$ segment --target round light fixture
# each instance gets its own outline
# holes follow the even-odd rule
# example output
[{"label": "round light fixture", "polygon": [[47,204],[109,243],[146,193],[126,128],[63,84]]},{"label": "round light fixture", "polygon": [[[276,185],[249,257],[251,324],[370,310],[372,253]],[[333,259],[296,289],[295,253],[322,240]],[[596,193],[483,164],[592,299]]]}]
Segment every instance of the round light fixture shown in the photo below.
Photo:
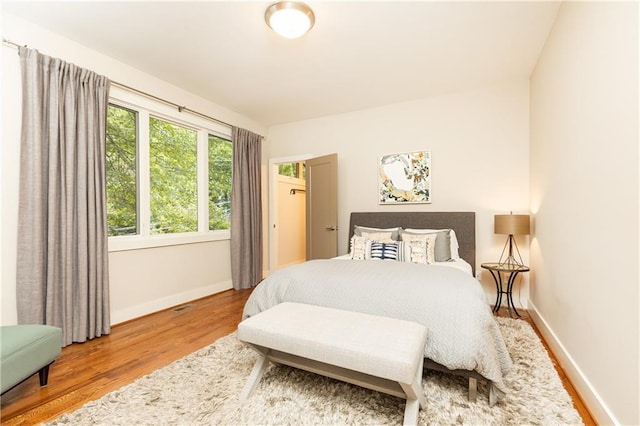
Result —
[{"label": "round light fixture", "polygon": [[265,12],[265,20],[268,26],[274,30],[278,34],[286,38],[292,39],[300,37],[312,28],[315,22],[315,17],[313,12],[309,6],[301,2],[293,1],[281,1],[273,4],[268,7]]}]

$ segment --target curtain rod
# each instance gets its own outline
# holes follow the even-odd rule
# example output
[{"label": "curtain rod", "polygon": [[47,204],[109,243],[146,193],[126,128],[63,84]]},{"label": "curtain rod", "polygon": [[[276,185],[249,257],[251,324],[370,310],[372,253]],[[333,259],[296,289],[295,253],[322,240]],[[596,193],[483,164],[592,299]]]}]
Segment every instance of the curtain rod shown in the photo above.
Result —
[{"label": "curtain rod", "polygon": [[[111,84],[121,88],[160,102],[175,108],[180,112],[187,112],[193,115],[199,116],[230,128],[234,126],[226,122],[183,106],[151,94],[115,81],[110,81]],[[19,48],[21,45],[10,40],[2,38],[2,43],[13,48]]]},{"label": "curtain rod", "polygon": [[159,97],[140,90],[115,81],[111,81],[111,84],[121,88],[141,95],[155,100],[176,108],[180,112],[187,112],[194,115],[210,120],[222,125],[229,127],[234,127],[234,126],[226,122],[210,116],[191,109],[185,106],[183,106]]}]

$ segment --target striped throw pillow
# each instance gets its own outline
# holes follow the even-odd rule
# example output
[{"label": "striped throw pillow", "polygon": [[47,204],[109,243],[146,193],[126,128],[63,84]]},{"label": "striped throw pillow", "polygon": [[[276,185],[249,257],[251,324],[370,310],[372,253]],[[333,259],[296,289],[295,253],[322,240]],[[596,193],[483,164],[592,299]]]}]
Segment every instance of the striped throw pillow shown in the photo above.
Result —
[{"label": "striped throw pillow", "polygon": [[398,260],[398,243],[387,243],[375,241],[371,243],[371,250],[370,259],[393,260]]}]

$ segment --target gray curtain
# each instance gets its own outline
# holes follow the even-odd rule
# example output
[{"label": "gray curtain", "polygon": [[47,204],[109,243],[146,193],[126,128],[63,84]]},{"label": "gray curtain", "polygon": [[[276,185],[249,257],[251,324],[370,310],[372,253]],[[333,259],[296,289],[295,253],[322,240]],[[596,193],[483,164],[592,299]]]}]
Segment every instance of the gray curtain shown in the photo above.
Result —
[{"label": "gray curtain", "polygon": [[63,328],[63,345],[84,341],[110,332],[107,254],[105,148],[109,82],[107,78],[63,61],[40,54],[37,50],[20,47],[19,52],[21,60],[23,93],[17,262],[17,296],[18,322],[54,325]]},{"label": "gray curtain", "polygon": [[233,166],[230,231],[231,235],[231,266],[233,287],[238,290],[252,287],[258,284],[262,279],[263,256],[261,182],[261,145],[262,137],[247,130],[234,127],[232,131],[233,155]]}]

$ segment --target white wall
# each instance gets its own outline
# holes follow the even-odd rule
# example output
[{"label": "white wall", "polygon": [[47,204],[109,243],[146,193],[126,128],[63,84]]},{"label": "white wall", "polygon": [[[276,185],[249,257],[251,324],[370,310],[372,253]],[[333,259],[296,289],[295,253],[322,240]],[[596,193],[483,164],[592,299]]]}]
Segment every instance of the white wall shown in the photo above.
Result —
[{"label": "white wall", "polygon": [[639,301],[638,243],[639,239],[638,44],[638,3],[569,2],[563,4],[531,80],[531,208],[535,217],[534,236],[531,242],[532,281],[531,298],[540,325],[572,381],[583,396],[599,423],[640,424],[639,405]]},{"label": "white wall", "polygon": [[[148,249],[109,253],[112,323],[122,321],[226,289],[231,288],[229,248],[228,240]],[[128,85],[260,134],[266,134],[265,127],[218,105],[169,84],[65,38],[5,13],[2,17],[2,37],[36,49],[45,54],[63,59],[107,76],[112,80]],[[2,210],[0,272],[1,282],[1,324],[14,324],[17,318],[15,302],[15,251],[16,243],[21,102],[21,87],[19,58],[15,49],[2,46],[2,80],[3,98],[1,198]]]},{"label": "white wall", "polygon": [[[493,214],[508,213],[529,213],[529,171],[528,167],[529,113],[528,81],[522,80],[485,88],[333,116],[270,127],[268,137],[270,145],[269,158],[311,154],[338,153],[339,254],[347,253],[349,213],[355,211],[476,211],[477,267],[483,262],[498,260],[506,237],[493,234]],[[430,150],[432,154],[432,203],[401,206],[378,205],[377,169],[378,155],[419,150]],[[483,283],[492,303],[495,290],[491,277],[483,274]],[[528,258],[527,239],[518,242],[526,262]],[[521,296],[522,304],[526,303],[527,293],[525,284]]]}]

